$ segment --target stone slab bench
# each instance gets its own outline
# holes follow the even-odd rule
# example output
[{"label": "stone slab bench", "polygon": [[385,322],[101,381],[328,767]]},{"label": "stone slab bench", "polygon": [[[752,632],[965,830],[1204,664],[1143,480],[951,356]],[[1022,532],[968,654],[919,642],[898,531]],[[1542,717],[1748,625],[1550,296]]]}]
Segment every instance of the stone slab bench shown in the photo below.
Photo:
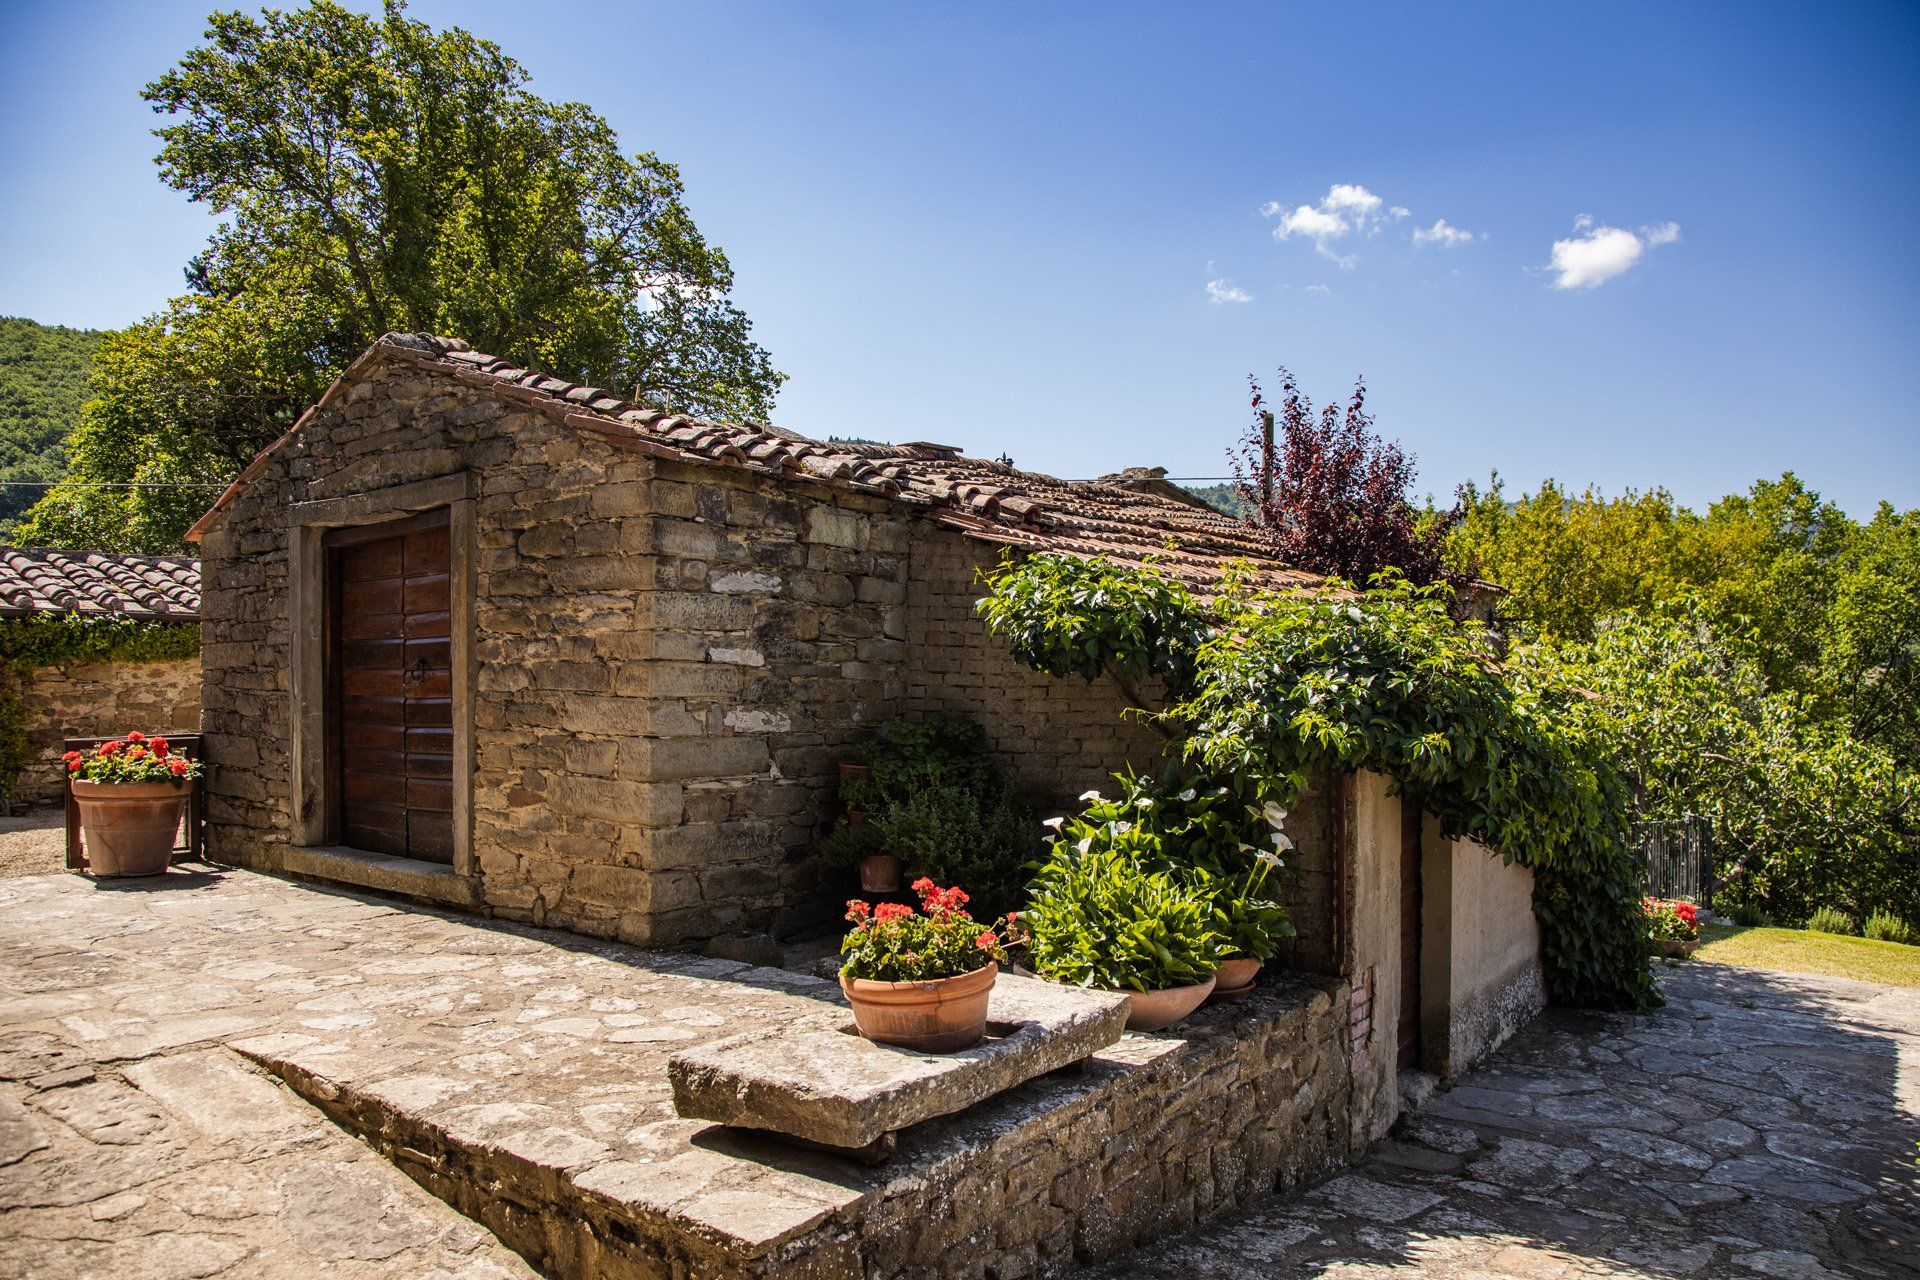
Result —
[{"label": "stone slab bench", "polygon": [[925,1054],[860,1038],[847,1011],[835,1009],[690,1047],[671,1055],[668,1067],[675,1107],[681,1117],[770,1132],[811,1145],[872,1160],[890,1153],[893,1135],[923,1121],[952,1114],[1040,1076],[1083,1060],[1120,1039],[1128,1013],[1128,997],[1004,974],[997,979],[989,1001],[987,1038],[973,1048],[953,1054]]}]

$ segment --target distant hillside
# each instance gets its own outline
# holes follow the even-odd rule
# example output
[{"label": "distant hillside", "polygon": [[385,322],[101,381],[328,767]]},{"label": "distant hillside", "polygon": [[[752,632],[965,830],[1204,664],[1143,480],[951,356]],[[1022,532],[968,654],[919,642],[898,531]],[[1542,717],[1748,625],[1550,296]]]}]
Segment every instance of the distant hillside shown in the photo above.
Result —
[{"label": "distant hillside", "polygon": [[1183,486],[1189,492],[1216,509],[1235,517],[1241,516],[1245,508],[1245,502],[1236,487],[1229,482],[1206,486],[1190,485]]},{"label": "distant hillside", "polygon": [[[65,445],[87,396],[89,366],[102,335],[96,331],[42,325],[28,319],[0,317],[0,481],[56,481],[64,474],[66,463]],[[0,487],[0,527],[10,523],[40,496],[40,488]]]}]

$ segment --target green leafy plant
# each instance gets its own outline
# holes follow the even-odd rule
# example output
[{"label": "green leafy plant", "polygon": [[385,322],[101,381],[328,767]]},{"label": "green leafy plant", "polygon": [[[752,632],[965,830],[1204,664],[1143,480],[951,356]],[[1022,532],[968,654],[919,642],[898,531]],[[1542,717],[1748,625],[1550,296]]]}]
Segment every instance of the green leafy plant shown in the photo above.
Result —
[{"label": "green leafy plant", "polygon": [[174,754],[165,738],[156,736],[150,738],[138,731],[131,731],[122,739],[111,740],[86,751],[69,751],[62,757],[67,773],[75,781],[114,784],[165,782],[178,787],[201,775],[203,769],[199,763]]},{"label": "green leafy plant", "polygon": [[1127,853],[1111,848],[1080,853],[1062,842],[1037,875],[1029,904],[1017,920],[1029,939],[1027,956],[1036,973],[1056,981],[1102,989],[1146,991],[1206,982],[1227,954],[1227,940],[1216,930],[1213,900],[1169,871],[1149,871]]},{"label": "green leafy plant", "polygon": [[889,982],[930,981],[960,976],[1006,958],[1006,946],[1016,935],[1012,916],[984,926],[965,910],[970,897],[959,887],[942,888],[924,876],[911,886],[921,898],[923,915],[904,903],[881,903],[876,909],[860,898],[849,901],[846,918],[854,927],[842,938],[843,974],[850,978]]},{"label": "green leafy plant", "polygon": [[1267,960],[1277,952],[1280,940],[1295,933],[1284,906],[1273,895],[1269,880],[1293,845],[1283,828],[1286,811],[1271,800],[1256,803],[1247,793],[1193,775],[1176,761],[1158,778],[1129,773],[1115,775],[1120,794],[1111,799],[1094,790],[1081,795],[1085,808],[1076,816],[1051,819],[1045,824],[1055,832],[1054,857],[1116,851],[1149,871],[1163,871],[1207,898],[1213,909],[1212,927],[1224,940],[1228,955]]},{"label": "green leafy plant", "polygon": [[1862,936],[1869,939],[1912,945],[1920,942],[1920,932],[1898,917],[1883,911],[1876,911],[1868,917],[1862,928]]},{"label": "green leafy plant", "polygon": [[[1393,574],[1377,575],[1365,596],[1340,583],[1311,594],[1285,595],[1261,590],[1244,576],[1230,576],[1204,605],[1152,566],[1129,568],[1054,555],[1004,561],[980,610],[1026,661],[1042,670],[1090,674],[1075,637],[1098,636],[1107,648],[1132,641],[1129,652],[1091,665],[1163,677],[1170,704],[1157,715],[1191,768],[1287,804],[1315,768],[1379,771],[1414,791],[1450,837],[1469,837],[1532,869],[1549,991],[1561,1003],[1637,1008],[1657,1003],[1646,948],[1638,868],[1626,845],[1628,788],[1596,737],[1602,727],[1573,713],[1588,695],[1526,651],[1505,652],[1487,628],[1450,616],[1451,591],[1442,586],[1415,588]],[[1158,611],[1151,631],[1110,615],[1137,599]]]},{"label": "green leafy plant", "polygon": [[1723,902],[1716,898],[1716,908],[1736,925],[1743,927],[1770,927],[1773,923],[1772,916],[1757,904],[1745,901]]},{"label": "green leafy plant", "polygon": [[963,885],[984,910],[997,914],[1018,905],[1022,888],[1043,851],[1042,833],[1029,806],[995,772],[981,727],[959,717],[938,716],[919,721],[898,721],[888,727],[884,740],[863,745],[855,757],[870,767],[868,776],[843,779],[841,797],[866,816],[858,825],[843,818],[822,842],[822,853],[835,865],[850,865],[867,856],[889,853],[943,883]]},{"label": "green leafy plant", "polygon": [[1852,916],[1841,910],[1830,906],[1822,906],[1812,913],[1805,926],[1807,931],[1812,932],[1846,935],[1852,935],[1858,932],[1857,922]]}]

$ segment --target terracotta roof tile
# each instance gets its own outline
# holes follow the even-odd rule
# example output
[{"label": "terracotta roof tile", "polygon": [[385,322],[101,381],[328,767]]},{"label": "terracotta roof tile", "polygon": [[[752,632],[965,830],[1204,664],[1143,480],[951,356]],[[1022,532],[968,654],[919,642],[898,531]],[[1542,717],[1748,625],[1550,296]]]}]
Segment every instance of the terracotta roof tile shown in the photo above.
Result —
[{"label": "terracotta roof tile", "polygon": [[[892,499],[985,541],[1129,562],[1153,557],[1201,589],[1217,581],[1233,561],[1252,561],[1259,577],[1278,587],[1311,586],[1319,577],[1266,558],[1260,540],[1237,521],[1203,506],[1103,482],[1070,482],[993,461],[966,457],[953,445],[925,442],[891,445],[821,442],[770,425],[711,422],[630,404],[613,393],[568,383],[471,350],[460,340],[417,334],[389,334],[370,348],[322,399],[323,405],[373,359],[396,360],[482,386],[658,456],[782,475],[799,475]],[[197,538],[279,445],[298,433],[298,425],[252,464],[188,535]]]},{"label": "terracotta roof tile", "polygon": [[199,562],[191,557],[114,555],[82,551],[0,548],[0,617],[73,614],[97,616],[116,615],[139,620],[197,621],[200,602]]}]

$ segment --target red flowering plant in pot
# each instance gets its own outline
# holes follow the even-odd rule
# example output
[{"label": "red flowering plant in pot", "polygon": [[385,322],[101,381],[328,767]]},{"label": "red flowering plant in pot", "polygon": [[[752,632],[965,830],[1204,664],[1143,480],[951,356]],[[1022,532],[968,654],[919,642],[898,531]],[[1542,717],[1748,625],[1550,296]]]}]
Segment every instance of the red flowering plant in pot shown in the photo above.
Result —
[{"label": "red flowering plant in pot", "polygon": [[165,738],[134,731],[85,751],[69,751],[62,756],[81,820],[87,864],[91,874],[104,877],[142,876],[163,874],[168,868],[187,795],[187,784],[202,773],[200,764],[174,754]]},{"label": "red flowering plant in pot", "polygon": [[947,1053],[969,1048],[984,1037],[988,999],[1008,946],[1018,941],[1015,915],[984,925],[965,911],[968,895],[958,887],[941,888],[924,876],[911,885],[921,899],[922,911],[901,903],[882,903],[876,908],[859,899],[849,901],[846,918],[854,925],[842,942],[841,985],[852,1006],[858,1031],[866,1039],[929,1053]]},{"label": "red flowering plant in pot", "polygon": [[1656,954],[1679,957],[1691,954],[1699,945],[1698,909],[1695,904],[1684,900],[1670,900],[1647,896],[1643,901],[1643,909],[1647,917],[1650,948]]}]

